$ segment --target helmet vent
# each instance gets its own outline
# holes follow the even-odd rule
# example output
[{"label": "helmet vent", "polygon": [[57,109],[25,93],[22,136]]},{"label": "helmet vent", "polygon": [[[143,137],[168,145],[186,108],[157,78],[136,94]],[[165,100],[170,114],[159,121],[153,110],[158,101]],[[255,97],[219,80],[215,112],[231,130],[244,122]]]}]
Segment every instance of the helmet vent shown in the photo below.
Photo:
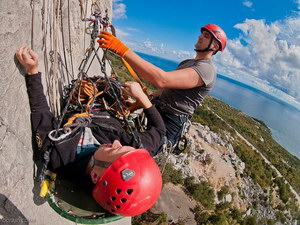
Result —
[{"label": "helmet vent", "polygon": [[126,191],[128,195],[131,195],[133,193],[133,189],[129,189]]},{"label": "helmet vent", "polygon": [[107,181],[103,181],[102,185],[105,186],[107,186],[108,182],[107,184]]},{"label": "helmet vent", "polygon": [[121,207],[119,205],[115,205],[116,210],[117,209],[120,209]]},{"label": "helmet vent", "polygon": [[115,201],[116,199],[116,197],[112,196],[111,199],[111,201]]},{"label": "helmet vent", "polygon": [[110,205],[110,202],[106,202],[107,205]]},{"label": "helmet vent", "polygon": [[116,211],[113,209],[110,210],[114,213]]},{"label": "helmet vent", "polygon": [[121,198],[121,202],[124,203],[128,200],[125,198]]},{"label": "helmet vent", "polygon": [[118,188],[116,191],[117,194],[120,194],[122,190]]}]

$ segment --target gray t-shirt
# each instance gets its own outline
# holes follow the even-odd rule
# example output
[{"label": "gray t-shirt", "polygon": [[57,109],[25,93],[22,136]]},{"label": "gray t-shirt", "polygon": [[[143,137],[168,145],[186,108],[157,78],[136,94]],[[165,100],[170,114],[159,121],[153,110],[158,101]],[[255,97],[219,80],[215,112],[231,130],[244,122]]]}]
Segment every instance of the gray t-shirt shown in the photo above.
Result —
[{"label": "gray t-shirt", "polygon": [[169,111],[175,114],[184,114],[189,115],[194,113],[195,109],[199,106],[206,95],[211,91],[215,84],[216,80],[216,71],[211,59],[205,59],[197,60],[193,59],[189,59],[183,61],[178,65],[177,70],[188,68],[193,68],[199,75],[202,79],[205,85],[189,89],[164,89],[160,97],[158,99],[166,105],[164,110]]}]

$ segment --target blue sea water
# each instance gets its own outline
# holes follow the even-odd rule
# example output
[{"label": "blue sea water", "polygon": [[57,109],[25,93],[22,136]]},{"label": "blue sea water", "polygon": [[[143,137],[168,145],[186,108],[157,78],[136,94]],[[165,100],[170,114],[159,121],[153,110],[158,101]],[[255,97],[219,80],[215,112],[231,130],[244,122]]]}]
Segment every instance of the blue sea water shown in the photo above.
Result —
[{"label": "blue sea water", "polygon": [[[300,158],[300,148],[299,150],[300,142],[300,111],[287,103],[286,103],[281,100],[269,95],[264,92],[242,83],[218,74],[216,86],[210,94],[211,95],[231,106],[255,118],[264,122],[271,130],[273,138],[282,146],[292,154]],[[147,55],[142,53],[137,53],[143,58],[157,66],[167,71],[174,70],[179,63],[154,56]]]}]

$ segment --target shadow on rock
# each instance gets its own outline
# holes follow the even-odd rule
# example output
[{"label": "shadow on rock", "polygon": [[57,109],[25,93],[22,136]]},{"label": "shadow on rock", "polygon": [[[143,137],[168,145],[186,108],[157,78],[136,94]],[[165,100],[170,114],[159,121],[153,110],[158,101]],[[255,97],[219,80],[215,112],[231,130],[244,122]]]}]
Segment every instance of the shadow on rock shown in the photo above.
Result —
[{"label": "shadow on rock", "polygon": [[19,71],[20,74],[25,77],[26,72],[25,68],[21,65],[16,56],[14,54],[14,60],[16,67]]},{"label": "shadow on rock", "polygon": [[[0,225],[5,224],[25,225],[29,224],[29,222],[26,218],[21,212],[5,195],[1,194],[0,195]],[[30,223],[34,223],[34,221],[30,221]]]}]

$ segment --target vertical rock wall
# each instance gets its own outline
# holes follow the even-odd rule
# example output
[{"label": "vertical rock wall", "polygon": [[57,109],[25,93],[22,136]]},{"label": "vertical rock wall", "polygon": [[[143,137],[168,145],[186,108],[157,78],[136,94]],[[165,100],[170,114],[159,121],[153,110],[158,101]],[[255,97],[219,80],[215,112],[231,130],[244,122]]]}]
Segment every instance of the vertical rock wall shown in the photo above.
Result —
[{"label": "vertical rock wall", "polygon": [[[57,14],[62,16],[67,57],[72,50],[75,75],[77,75],[77,71],[84,52],[89,42],[90,35],[84,34],[84,29],[87,24],[81,21],[81,12],[80,3],[84,4],[88,1],[87,16],[91,15],[90,8],[91,0],[41,0],[0,0],[0,40],[1,44],[0,59],[1,70],[0,83],[1,108],[0,115],[0,223],[11,224],[64,224],[75,224],[61,217],[52,210],[47,203],[38,198],[39,188],[34,185],[33,175],[34,171],[33,154],[31,141],[30,114],[28,99],[24,79],[24,73],[18,67],[14,54],[20,45],[26,45],[32,48],[38,53],[40,60],[40,69],[43,74],[43,82],[45,83],[45,74],[53,69],[49,57],[49,51],[56,48],[61,55],[63,55],[62,48],[61,21]],[[111,0],[103,0],[98,1],[102,9],[107,9],[110,16],[112,9],[112,4]],[[53,30],[53,21],[57,19],[57,38],[56,42],[54,41],[55,33]],[[58,11],[55,16],[55,4],[61,4],[62,12]],[[71,43],[71,49],[69,43],[68,24],[70,21]],[[70,57],[66,61],[70,65]],[[68,5],[70,13],[68,15]]]}]

